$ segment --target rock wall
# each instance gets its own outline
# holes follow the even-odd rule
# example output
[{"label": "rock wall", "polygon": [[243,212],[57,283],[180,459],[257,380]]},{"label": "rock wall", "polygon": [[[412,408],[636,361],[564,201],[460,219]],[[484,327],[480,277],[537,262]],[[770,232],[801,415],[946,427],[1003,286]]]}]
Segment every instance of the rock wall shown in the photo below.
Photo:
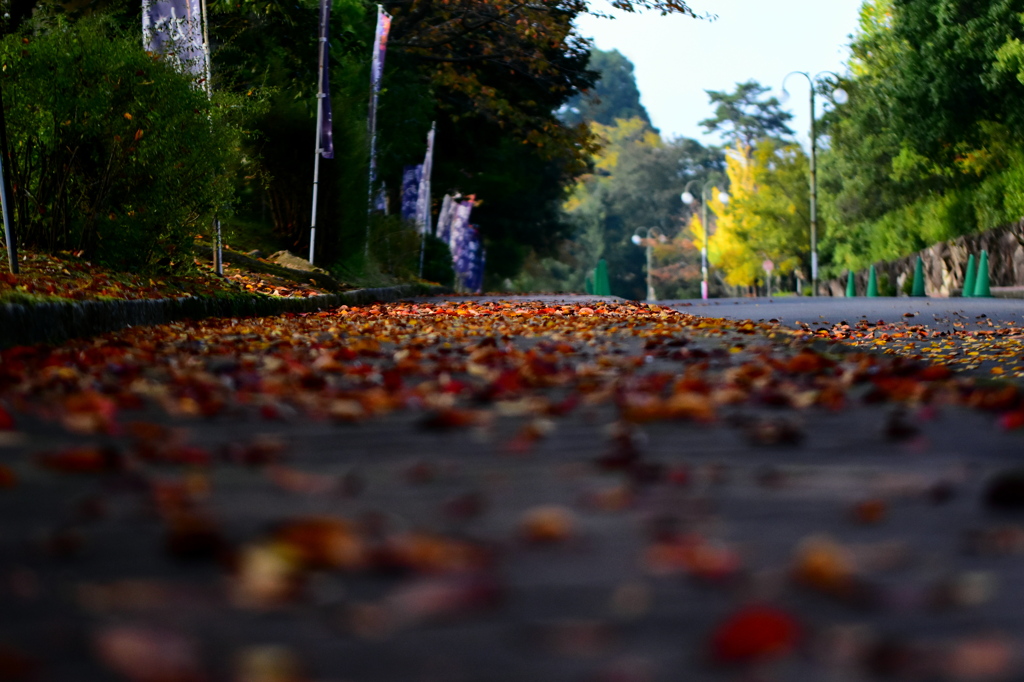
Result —
[{"label": "rock wall", "polygon": [[[953,241],[940,243],[914,254],[896,260],[875,263],[876,273],[879,279],[881,295],[904,295],[912,280],[917,257],[923,259],[926,295],[933,297],[959,296],[962,290],[964,276],[969,255],[974,254],[977,260],[982,250],[988,251],[990,281],[991,287],[1005,287],[1024,286],[1024,220],[1017,223],[990,231],[960,237]],[[820,282],[821,294],[841,297],[845,295],[847,278],[843,277]],[[870,271],[865,270],[855,273],[857,295],[865,295]]]}]

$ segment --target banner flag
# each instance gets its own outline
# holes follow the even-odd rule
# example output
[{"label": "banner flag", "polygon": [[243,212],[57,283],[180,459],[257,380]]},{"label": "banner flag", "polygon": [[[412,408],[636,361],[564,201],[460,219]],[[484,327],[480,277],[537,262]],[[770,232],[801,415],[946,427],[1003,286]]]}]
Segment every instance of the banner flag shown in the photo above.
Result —
[{"label": "banner flag", "polygon": [[183,69],[202,79],[206,79],[208,72],[206,55],[204,47],[201,0],[142,0],[142,23],[144,47],[148,52],[166,55]]},{"label": "banner flag", "polygon": [[333,130],[333,121],[330,94],[329,71],[329,34],[330,12],[330,0],[320,0],[320,16],[319,39],[321,46],[319,65],[320,72],[319,76],[320,80],[319,96],[321,100],[322,114],[320,121],[321,142],[320,146],[322,158],[334,159]]},{"label": "banner flag", "polygon": [[416,218],[418,230],[424,236],[432,232],[431,207],[431,179],[436,123],[427,134],[427,147],[421,173],[420,184],[418,191],[416,213]]},{"label": "banner flag", "polygon": [[469,228],[469,221],[473,206],[475,197],[471,195],[465,199],[466,200],[454,202],[451,209],[450,230],[448,242],[454,261],[458,261],[460,248],[465,244],[466,237],[465,233]]},{"label": "banner flag", "polygon": [[369,184],[370,210],[373,210],[373,200],[377,178],[377,134],[376,125],[378,102],[382,79],[388,39],[392,18],[379,4],[371,67],[371,92],[368,124],[370,140],[370,155]]},{"label": "banner flag", "polygon": [[450,241],[451,227],[451,221],[453,213],[453,208],[455,203],[451,195],[446,194],[443,198],[436,229],[436,236],[447,245]]},{"label": "banner flag", "polygon": [[418,199],[421,183],[421,178],[423,171],[423,165],[408,165],[404,167],[401,194],[401,216],[403,220],[412,221],[417,219]]}]

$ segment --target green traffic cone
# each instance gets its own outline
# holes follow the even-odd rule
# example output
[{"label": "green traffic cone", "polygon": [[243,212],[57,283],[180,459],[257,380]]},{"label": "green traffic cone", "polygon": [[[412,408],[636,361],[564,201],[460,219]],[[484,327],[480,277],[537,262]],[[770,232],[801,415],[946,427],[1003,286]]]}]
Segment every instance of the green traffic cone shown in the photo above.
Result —
[{"label": "green traffic cone", "polygon": [[962,297],[970,297],[974,296],[974,291],[977,275],[977,271],[975,258],[973,254],[970,254],[967,264],[964,279],[962,291]]},{"label": "green traffic cone", "polygon": [[854,274],[852,270],[848,274],[848,278],[846,286],[846,297],[856,297]]},{"label": "green traffic cone", "polygon": [[607,268],[607,264],[604,259],[600,259],[595,274],[595,284],[594,286],[596,295],[602,296],[606,296],[610,295],[610,286]]},{"label": "green traffic cone", "polygon": [[992,297],[990,288],[988,256],[987,251],[983,250],[981,253],[973,294],[974,297]]},{"label": "green traffic cone", "polygon": [[917,259],[915,266],[911,296],[918,297],[926,297],[925,288],[923,266],[923,259],[919,256]]},{"label": "green traffic cone", "polygon": [[869,297],[878,297],[879,295],[877,280],[877,277],[874,265],[870,265],[869,276],[866,295]]}]

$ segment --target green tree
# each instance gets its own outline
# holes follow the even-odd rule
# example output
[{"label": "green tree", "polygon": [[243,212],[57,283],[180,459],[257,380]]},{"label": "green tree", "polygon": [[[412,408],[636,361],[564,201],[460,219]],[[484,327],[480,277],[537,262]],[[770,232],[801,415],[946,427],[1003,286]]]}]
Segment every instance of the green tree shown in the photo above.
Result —
[{"label": "green tree", "polygon": [[604,51],[596,49],[591,49],[588,67],[599,75],[596,83],[589,91],[575,95],[561,108],[560,118],[571,126],[584,122],[595,122],[604,125],[614,125],[616,119],[624,119],[638,118],[651,126],[650,116],[640,101],[640,94],[635,80],[633,63],[616,50]]},{"label": "green tree", "polygon": [[11,149],[10,170],[21,240],[31,246],[48,250],[82,250],[89,257],[114,266],[128,269],[192,267],[194,234],[207,231],[214,215],[223,212],[232,197],[229,166],[241,135],[237,116],[246,106],[237,98],[221,98],[210,102],[189,76],[180,73],[165,61],[145,54],[136,31],[126,35],[109,20],[93,17],[74,22],[56,16],[35,27],[4,37],[0,44],[0,78]]},{"label": "green tree", "polygon": [[726,283],[735,286],[751,286],[763,278],[762,262],[771,259],[780,275],[802,269],[805,277],[808,270],[809,235],[808,186],[808,158],[798,145],[782,143],[772,139],[764,139],[752,150],[737,147],[727,156],[727,168],[730,184],[730,196],[727,204],[715,198],[709,205],[717,217],[717,225],[709,240],[709,256],[712,264],[721,269]]},{"label": "green tree", "polygon": [[692,288],[700,273],[692,267],[699,257],[683,230],[683,223],[693,209],[682,205],[680,196],[689,181],[702,185],[712,174],[720,174],[723,168],[721,151],[706,148],[690,138],[665,141],[641,119],[635,118],[606,126],[594,123],[592,127],[602,141],[602,149],[594,156],[594,171],[582,177],[564,207],[567,221],[575,227],[573,238],[562,243],[557,259],[534,259],[528,266],[528,277],[520,282],[522,288],[539,285],[546,289],[582,291],[584,277],[602,257],[607,261],[613,294],[633,299],[646,297],[645,251],[630,240],[638,228],[657,228],[667,239],[656,250],[655,277],[660,285],[659,295],[672,295],[686,289],[688,279]]},{"label": "green tree", "polygon": [[711,103],[715,108],[714,116],[699,122],[709,133],[720,133],[730,147],[737,145],[744,149],[753,149],[757,142],[765,138],[779,138],[791,136],[794,132],[786,125],[793,115],[781,109],[779,101],[774,97],[763,97],[770,89],[761,85],[754,79],[743,83],[738,83],[734,92],[730,93],[722,91],[707,91]]}]

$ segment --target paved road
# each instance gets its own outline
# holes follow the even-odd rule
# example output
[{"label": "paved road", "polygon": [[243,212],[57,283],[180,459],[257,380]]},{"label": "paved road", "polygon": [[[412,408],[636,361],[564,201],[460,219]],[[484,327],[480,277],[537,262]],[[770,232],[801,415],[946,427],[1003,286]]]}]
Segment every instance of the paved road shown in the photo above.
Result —
[{"label": "paved road", "polygon": [[[19,392],[6,375],[0,399],[17,420],[15,430],[0,431],[0,464],[16,482],[0,489],[0,680],[257,680],[438,681],[1024,679],[1024,484],[1010,480],[997,509],[985,502],[994,479],[1019,466],[1024,434],[996,427],[1000,414],[956,404],[970,389],[925,380],[913,370],[847,357],[837,367],[745,329],[705,329],[652,312],[573,328],[551,316],[516,328],[522,298],[499,315],[505,336],[453,322],[454,312],[425,315],[412,340],[342,362],[375,387],[406,357],[392,352],[415,346],[449,369],[432,374],[479,388],[458,412],[415,403],[355,420],[352,401],[332,402],[334,420],[308,406],[320,383],[302,368],[316,348],[370,348],[350,315],[168,329],[153,363],[130,386],[151,401],[139,411],[121,412],[107,433],[76,435],[84,424],[45,406],[78,378],[33,364],[35,392]],[[806,301],[698,303],[678,310],[740,319],[873,318],[950,308],[938,301]],[[135,330],[51,355],[89,377],[132,374],[119,348],[160,344]],[[202,404],[201,386],[230,398],[227,408],[206,419],[158,406]],[[956,301],[959,314],[1017,315],[1005,301]],[[488,375],[487,367],[514,368],[532,386],[513,390],[506,373]],[[99,348],[112,348],[101,372],[84,360]],[[902,406],[882,399],[889,390],[918,396]],[[600,313],[602,301],[575,298],[565,303]],[[84,446],[101,457],[68,458],[69,448]],[[246,366],[269,370],[260,389]],[[84,458],[91,473],[66,473]],[[541,306],[558,309],[563,297],[547,297]],[[480,365],[459,364],[481,352]]]},{"label": "paved road", "polygon": [[853,322],[859,319],[892,322],[901,321],[906,313],[916,314],[914,323],[928,325],[938,330],[948,330],[952,321],[962,321],[970,327],[978,327],[980,315],[1017,327],[1024,326],[1024,300],[987,298],[911,298],[907,297],[847,298],[821,297],[756,298],[664,301],[659,302],[693,314],[738,319],[766,320],[776,319],[784,325],[795,326],[798,321],[810,324],[834,324],[845,320]]}]

